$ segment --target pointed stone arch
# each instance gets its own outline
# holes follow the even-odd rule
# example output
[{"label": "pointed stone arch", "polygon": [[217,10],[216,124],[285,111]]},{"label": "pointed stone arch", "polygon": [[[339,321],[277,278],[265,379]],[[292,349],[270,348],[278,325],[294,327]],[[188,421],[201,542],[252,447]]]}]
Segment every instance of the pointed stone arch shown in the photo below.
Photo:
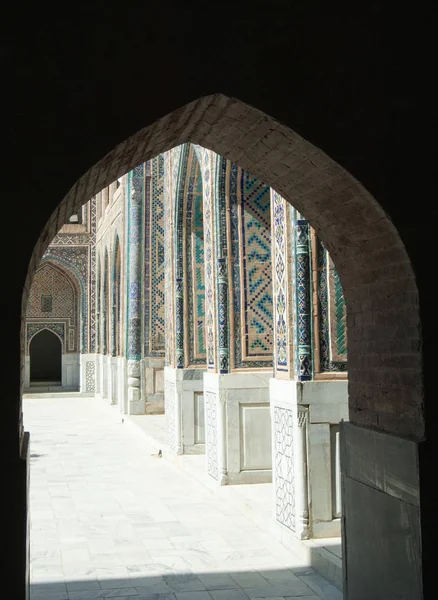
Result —
[{"label": "pointed stone arch", "polygon": [[[348,480],[346,527],[360,524],[363,517],[355,512],[354,498],[359,498],[358,489],[366,489],[368,499],[366,524],[380,523],[384,510],[377,499],[382,493],[391,505],[405,497],[402,490],[394,490],[370,475],[374,488],[359,467],[368,455],[373,467],[388,467],[384,453],[377,455],[376,447],[384,443],[401,458],[406,447],[416,466],[418,461],[418,444],[425,439],[420,303],[414,270],[400,234],[375,198],[344,168],[290,128],[244,102],[219,94],[201,98],[158,120],[123,142],[94,165],[75,183],[49,220],[33,252],[24,289],[24,306],[36,266],[56,231],[57,224],[118,177],[170,148],[190,142],[212,150],[258,177],[294,206],[308,221],[323,241],[337,268],[346,299],[349,347],[349,378],[350,438],[344,443],[345,475]],[[356,562],[348,581],[360,588],[364,563],[368,565],[368,580],[384,566],[392,573],[406,572],[413,587],[418,580],[418,562],[400,561],[398,555],[382,547],[373,553],[371,538],[367,544],[352,544],[354,528],[347,533],[348,550],[354,549]],[[420,530],[418,469],[412,469],[415,515],[402,535],[417,542]],[[390,540],[399,539],[396,531]]]}]

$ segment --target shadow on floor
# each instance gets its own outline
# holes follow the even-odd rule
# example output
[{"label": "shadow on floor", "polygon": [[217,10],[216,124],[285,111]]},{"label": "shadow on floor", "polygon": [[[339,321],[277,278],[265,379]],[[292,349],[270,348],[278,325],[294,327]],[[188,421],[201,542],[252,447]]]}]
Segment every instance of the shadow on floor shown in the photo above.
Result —
[{"label": "shadow on floor", "polygon": [[41,581],[33,582],[31,586],[31,600],[92,600],[97,599],[128,600],[245,600],[262,598],[268,600],[278,600],[299,598],[303,600],[342,600],[342,593],[326,581],[311,568],[302,567],[294,569],[237,571],[230,566],[230,570],[210,572],[177,572],[168,564],[153,563],[128,567],[90,568],[77,569],[69,575],[48,575],[46,580],[40,575]]}]

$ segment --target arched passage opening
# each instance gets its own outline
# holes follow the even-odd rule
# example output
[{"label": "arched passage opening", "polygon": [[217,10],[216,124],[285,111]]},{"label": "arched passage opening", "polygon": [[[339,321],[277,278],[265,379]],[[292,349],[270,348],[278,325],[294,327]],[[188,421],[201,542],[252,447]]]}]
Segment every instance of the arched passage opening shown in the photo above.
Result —
[{"label": "arched passage opening", "polygon": [[29,344],[30,364],[30,383],[35,384],[48,383],[61,385],[62,377],[62,343],[58,336],[53,332],[47,329],[43,329],[38,333],[34,335]]},{"label": "arched passage opening", "polygon": [[[383,572],[402,572],[414,594],[418,596],[418,571],[406,557],[417,551],[419,493],[418,473],[413,469],[408,477],[413,480],[412,493],[407,501],[403,490],[404,475],[401,471],[405,452],[416,455],[417,445],[424,437],[420,325],[417,290],[411,264],[399,235],[379,205],[353,177],[323,153],[289,129],[249,106],[221,95],[202,99],[162,119],[122,144],[89,171],[64,201],[65,205],[76,207],[119,176],[140,163],[180,143],[193,141],[228,158],[262,179],[303,214],[318,233],[331,254],[340,276],[347,304],[349,347],[349,398],[351,425],[344,430],[345,526],[347,531],[345,555],[350,589],[366,586],[371,595],[383,581],[378,577]],[[391,543],[376,552],[374,544],[380,526],[389,513],[379,500],[383,493],[393,515],[404,510],[404,501],[416,507],[415,524],[404,530],[389,528],[388,539],[397,540],[401,534],[407,541],[408,553],[395,556],[389,550]],[[397,446],[398,484],[389,488],[375,473],[380,469],[394,473],[384,456],[393,455],[394,442]],[[50,238],[53,218],[36,248],[28,273],[31,278],[41,252]],[[372,466],[367,474],[361,467],[364,456]],[[366,523],[368,530],[361,530],[361,544],[357,539],[360,523]],[[366,502],[367,518],[363,519],[361,497]],[[388,448],[388,453],[375,453],[376,446]],[[361,573],[358,565],[368,564],[367,573]]]}]

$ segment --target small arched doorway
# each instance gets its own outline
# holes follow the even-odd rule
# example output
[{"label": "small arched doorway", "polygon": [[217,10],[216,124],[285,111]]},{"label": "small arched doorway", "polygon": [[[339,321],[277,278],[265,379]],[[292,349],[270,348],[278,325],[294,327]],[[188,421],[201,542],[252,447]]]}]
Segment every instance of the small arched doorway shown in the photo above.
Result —
[{"label": "small arched doorway", "polygon": [[30,383],[36,383],[47,382],[61,384],[62,378],[62,347],[61,342],[57,335],[47,329],[43,329],[32,338],[29,348],[30,360]]}]

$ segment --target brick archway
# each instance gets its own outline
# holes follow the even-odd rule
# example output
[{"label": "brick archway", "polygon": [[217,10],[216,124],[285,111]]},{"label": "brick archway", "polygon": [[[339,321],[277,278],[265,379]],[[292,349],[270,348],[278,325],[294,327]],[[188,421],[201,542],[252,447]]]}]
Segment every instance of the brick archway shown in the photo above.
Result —
[{"label": "brick archway", "polygon": [[[399,234],[379,204],[355,178],[323,152],[284,125],[249,105],[222,95],[204,97],[183,107],[140,131],[122,143],[86,172],[73,187],[52,215],[35,248],[28,271],[23,300],[24,307],[34,271],[50,241],[66,218],[103,188],[141,163],[179,144],[191,142],[210,149],[244,168],[268,184],[302,213],[318,233],[332,256],[341,279],[347,305],[349,350],[349,401],[351,421],[359,430],[344,441],[349,464],[344,463],[346,474],[354,484],[345,495],[347,528],[356,536],[362,522],[354,505],[364,485],[388,496],[388,508],[383,509],[377,494],[369,495],[366,525],[372,525],[371,515],[375,514],[375,529],[392,506],[394,498],[414,505],[416,511],[411,524],[403,532],[414,548],[408,548],[407,555],[418,553],[419,499],[415,443],[424,440],[423,394],[421,362],[421,328],[418,291],[412,266]],[[371,527],[367,538],[364,530],[361,548],[352,548],[355,564],[348,582],[359,590],[364,581],[358,565],[368,559],[370,585],[378,586],[381,564],[391,573],[406,572],[412,597],[417,597],[420,576],[413,565],[407,574],[406,564],[385,547],[372,554],[372,544],[377,532]],[[396,461],[409,455],[412,484],[411,497],[402,487],[404,473],[396,473],[396,482],[387,480],[386,475],[395,465],[386,462],[385,443],[389,454],[395,451]],[[371,438],[367,431],[393,434],[382,438]],[[362,469],[364,456],[370,462]],[[397,530],[393,540],[400,539]]]},{"label": "brick archway", "polygon": [[418,295],[413,269],[399,234],[378,203],[356,179],[324,153],[290,129],[249,105],[222,95],[204,97],[181,108],[141,130],[118,146],[84,174],[55,210],[40,237],[31,259],[24,292],[25,301],[36,266],[50,241],[65,219],[100,190],[137,165],[181,143],[190,142],[204,146],[240,165],[266,182],[303,213],[322,238],[337,267],[345,294],[348,312],[350,417],[352,422],[418,440],[424,439],[424,426],[422,404],[421,343]]}]

